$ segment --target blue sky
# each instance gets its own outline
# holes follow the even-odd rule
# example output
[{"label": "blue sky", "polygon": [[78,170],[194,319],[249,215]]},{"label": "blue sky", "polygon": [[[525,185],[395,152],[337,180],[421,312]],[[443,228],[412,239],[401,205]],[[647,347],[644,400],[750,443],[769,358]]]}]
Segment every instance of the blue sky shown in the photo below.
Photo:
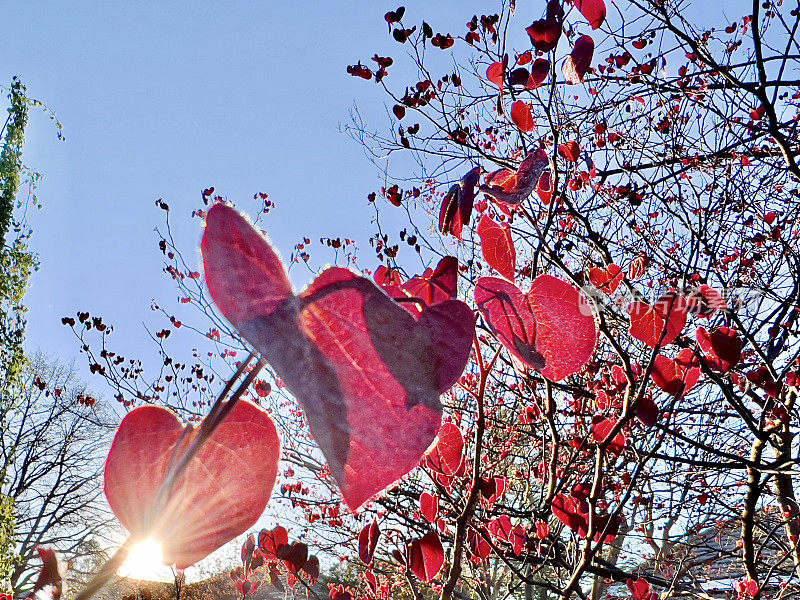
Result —
[{"label": "blue sky", "polygon": [[[301,237],[344,236],[359,240],[363,268],[375,267],[372,253],[366,245],[374,213],[365,201],[366,194],[381,186],[380,172],[364,158],[361,148],[338,129],[347,122],[354,100],[371,127],[386,128],[384,97],[377,85],[346,75],[345,67],[378,53],[398,57],[404,49],[389,37],[382,15],[396,5],[371,0],[337,3],[263,1],[133,2],[78,0],[71,2],[12,1],[4,7],[0,31],[4,41],[0,83],[8,85],[13,74],[21,77],[32,95],[54,109],[64,126],[66,141],[58,142],[53,124],[43,113],[31,114],[24,154],[26,164],[45,175],[38,192],[45,208],[31,216],[41,266],[29,291],[29,349],[39,348],[66,362],[77,356],[78,344],[59,319],[80,309],[101,315],[115,326],[116,348],[133,356],[153,352],[141,322],[154,322],[149,306],[154,299],[170,309],[177,298],[170,280],[163,274],[154,229],[164,218],[153,202],[161,197],[173,208],[172,222],[180,247],[195,248],[200,236],[199,221],[189,218],[203,188],[211,185],[230,199],[242,202],[263,190],[278,204],[264,225],[285,257]],[[407,23],[431,22],[435,30],[463,34],[470,15],[492,12],[499,3],[483,1],[431,2],[407,1]],[[520,2],[516,22],[522,28],[542,13],[544,2]],[[90,379],[83,359],[76,364],[93,387],[103,387]],[[307,276],[295,275],[295,285],[305,284]],[[401,81],[400,64],[389,71]]]},{"label": "blue sky", "polygon": [[[152,352],[141,322],[153,322],[151,299],[170,307],[176,298],[173,286],[162,272],[154,231],[164,217],[153,203],[160,197],[172,207],[172,224],[183,248],[194,248],[200,236],[199,221],[189,218],[203,188],[212,185],[229,198],[244,202],[259,190],[268,193],[278,206],[265,223],[272,239],[286,257],[301,236],[341,235],[359,239],[365,247],[373,212],[366,204],[366,194],[380,186],[379,172],[364,157],[360,147],[338,129],[347,122],[354,99],[374,127],[386,125],[384,101],[376,85],[349,76],[344,68],[377,52],[397,54],[403,49],[389,38],[382,15],[393,6],[371,1],[341,3],[338,9],[318,3],[254,2],[77,2],[14,2],[4,8],[0,31],[5,42],[0,67],[0,82],[8,85],[13,74],[20,76],[31,94],[56,111],[67,140],[59,143],[53,125],[44,113],[32,113],[23,157],[27,165],[45,175],[38,192],[44,208],[30,216],[41,264],[29,291],[29,349],[40,348],[66,362],[77,355],[77,342],[59,320],[81,309],[100,315],[115,326],[116,348],[131,355]],[[457,11],[447,10],[447,3],[408,2],[408,15],[414,23],[424,17],[440,29],[462,32],[465,20],[485,2],[459,2]],[[103,388],[98,380],[90,380],[83,358],[75,364],[94,388]]]}]

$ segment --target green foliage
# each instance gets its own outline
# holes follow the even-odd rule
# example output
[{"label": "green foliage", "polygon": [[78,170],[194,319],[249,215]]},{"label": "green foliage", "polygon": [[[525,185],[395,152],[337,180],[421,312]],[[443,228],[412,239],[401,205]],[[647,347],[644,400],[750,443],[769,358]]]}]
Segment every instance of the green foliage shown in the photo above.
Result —
[{"label": "green foliage", "polygon": [[12,593],[10,580],[14,570],[15,557],[14,550],[14,515],[13,511],[14,505],[13,499],[9,497],[0,495],[0,593]]},{"label": "green foliage", "polygon": [[[24,202],[18,199],[18,193],[25,171],[22,161],[22,150],[29,106],[39,104],[27,99],[25,86],[14,77],[8,97],[9,101],[8,116],[4,126],[3,146],[0,152],[0,408],[7,409],[14,405],[14,391],[25,362],[23,347],[25,328],[25,308],[22,303],[30,275],[37,266],[36,259],[26,245],[31,233],[23,221],[15,221],[14,211],[35,198],[35,184],[39,175],[33,174],[28,177],[29,192]],[[10,591],[10,580],[14,570],[16,540],[13,498],[0,495],[0,591]],[[0,469],[0,483],[5,482],[7,461]]]},{"label": "green foliage", "polygon": [[[10,102],[3,146],[0,156],[0,319],[0,401],[9,403],[11,389],[18,378],[24,360],[23,347],[25,323],[22,301],[31,272],[36,268],[36,259],[28,249],[26,242],[31,233],[23,223],[13,221],[14,209],[20,206],[17,196],[24,167],[22,161],[22,148],[24,141],[24,132],[28,117],[28,108],[31,102],[26,96],[26,89],[18,79],[14,78],[8,97]],[[36,176],[29,178],[31,193],[35,188]],[[10,234],[15,237],[8,242]]]},{"label": "green foliage", "polygon": [[0,154],[0,245],[5,246],[6,236],[10,227],[20,181],[23,166],[22,161],[22,148],[24,141],[24,131],[27,124],[29,103],[25,95],[26,89],[16,77],[12,83],[11,90],[9,94],[10,104],[8,111],[9,115],[5,127],[5,136],[3,148]]}]

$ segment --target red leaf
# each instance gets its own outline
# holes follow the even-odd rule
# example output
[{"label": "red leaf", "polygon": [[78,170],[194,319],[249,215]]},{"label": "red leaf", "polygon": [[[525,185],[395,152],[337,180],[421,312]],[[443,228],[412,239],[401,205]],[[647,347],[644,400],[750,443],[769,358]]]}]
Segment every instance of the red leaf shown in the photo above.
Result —
[{"label": "red leaf", "polygon": [[515,555],[520,556],[527,543],[528,535],[527,537],[527,532],[521,525],[517,525],[511,530],[510,539]]},{"label": "red leaf", "polygon": [[612,296],[623,280],[625,275],[621,268],[617,265],[612,263],[606,269],[598,268],[589,269],[588,276],[590,283],[600,290]]},{"label": "red leaf", "polygon": [[478,182],[481,171],[480,167],[475,167],[464,176],[459,183],[453,185],[443,199],[439,217],[439,231],[445,235],[449,233],[461,240],[462,226],[469,224],[475,196],[475,188]]},{"label": "red leaf", "polygon": [[549,275],[540,275],[533,282],[528,294],[529,301],[536,319],[536,349],[544,357],[546,366],[540,371],[543,376],[555,382],[560,381],[568,376],[581,370],[591,359],[597,344],[598,334],[597,324],[589,301],[583,293],[570,283]]},{"label": "red leaf", "polygon": [[[616,421],[597,415],[593,418],[592,435],[595,441],[599,444],[605,443],[608,437],[617,423]],[[608,452],[615,455],[621,454],[625,447],[627,440],[623,432],[620,431],[607,445]]]},{"label": "red leaf", "polygon": [[457,293],[458,261],[456,257],[447,256],[442,258],[435,269],[427,269],[422,275],[414,277],[404,284],[400,281],[399,274],[391,279],[391,283],[382,286],[384,291],[395,300],[402,299],[413,299],[419,302],[402,302],[401,306],[414,316],[418,317],[423,309],[420,302],[426,307],[435,305],[455,298]]},{"label": "red leaf", "polygon": [[646,580],[642,578],[637,578],[636,580],[630,579],[627,580],[627,586],[632,596],[633,600],[651,600],[652,590],[650,583]]},{"label": "red leaf", "polygon": [[462,240],[462,232],[463,226],[461,218],[458,215],[461,193],[461,187],[457,184],[453,184],[445,195],[440,208],[439,221],[439,231],[444,235],[451,234],[458,239]]},{"label": "red leaf", "polygon": [[700,372],[699,362],[692,349],[686,348],[679,353],[674,360],[660,355],[656,357],[652,371],[652,380],[659,388],[676,397],[688,393],[699,380]]},{"label": "red leaf", "polygon": [[422,275],[415,276],[404,284],[398,272],[382,266],[377,269],[374,276],[376,281],[389,296],[396,300],[414,299],[414,301],[405,301],[400,303],[401,307],[405,309],[414,317],[419,317],[424,307],[431,306],[455,298],[457,294],[458,262],[456,257],[447,256],[442,258],[435,269],[428,268]]},{"label": "red leaf", "polygon": [[635,409],[636,416],[642,424],[649,427],[653,425],[657,422],[659,414],[659,408],[649,396],[645,396],[640,399]]},{"label": "red leaf", "polygon": [[305,543],[299,542],[294,542],[280,548],[277,553],[278,558],[283,560],[285,566],[293,573],[295,573],[305,566],[308,560],[308,547]]},{"label": "red leaf", "polygon": [[566,160],[573,163],[577,162],[580,156],[581,148],[575,140],[571,140],[558,146],[558,153]]},{"label": "red leaf", "polygon": [[422,493],[420,499],[420,510],[423,517],[430,523],[435,523],[438,518],[439,510],[439,500],[438,496],[435,496],[428,493]]},{"label": "red leaf", "polygon": [[473,559],[477,563],[482,563],[488,558],[492,551],[490,544],[486,541],[481,533],[474,529],[470,529],[467,535],[467,539]]},{"label": "red leaf", "polygon": [[503,515],[493,520],[489,525],[489,533],[496,539],[502,541],[507,542],[511,539],[513,527],[509,518],[508,515]]},{"label": "red leaf", "polygon": [[408,560],[409,568],[416,577],[424,582],[429,583],[437,576],[444,563],[444,551],[438,535],[435,531],[427,534],[420,539],[414,540],[408,544]]},{"label": "red leaf", "polygon": [[[36,546],[36,550],[43,564],[40,570],[33,588],[28,597],[35,598],[40,598],[47,597],[53,600],[59,600],[62,594],[63,588],[63,579],[67,572],[67,563],[61,560],[55,550],[40,546]],[[37,592],[47,591],[47,595],[37,593]],[[13,596],[9,593],[8,600],[12,600]],[[6,594],[0,594],[1,597]]]},{"label": "red leaf", "polygon": [[579,10],[589,23],[594,30],[598,29],[602,24],[606,17],[606,8],[604,0],[570,0],[571,3]]},{"label": "red leaf", "polygon": [[505,492],[507,483],[505,477],[498,476],[487,479],[481,479],[480,490],[482,495],[486,501],[487,504],[490,508],[498,499],[502,497]]},{"label": "red leaf", "polygon": [[320,563],[318,557],[314,556],[310,556],[304,565],[303,564],[302,570],[310,576],[314,580],[318,580],[320,573]]},{"label": "red leaf", "polygon": [[628,276],[630,280],[636,280],[643,277],[649,267],[649,258],[644,254],[640,254],[633,259],[628,268]]},{"label": "red leaf", "polygon": [[592,38],[586,34],[577,39],[571,53],[566,59],[563,65],[563,71],[565,78],[567,84],[576,84],[583,83],[585,74],[589,71],[594,50],[594,43]]},{"label": "red leaf", "polygon": [[[560,493],[552,499],[551,509],[556,518],[582,538],[586,538],[588,531],[588,504],[584,501]],[[594,536],[595,541],[601,541],[608,543],[614,540],[619,528],[619,519],[603,515],[595,514],[594,519],[596,532]]]},{"label": "red leaf", "polygon": [[588,514],[581,509],[580,502],[573,497],[562,494],[558,494],[552,499],[551,509],[555,517],[572,531],[577,532],[582,536],[585,536],[588,530]]},{"label": "red leaf", "polygon": [[482,277],[477,282],[475,288],[475,302],[487,323],[503,346],[514,356],[526,364],[538,369],[543,369],[545,365],[544,357],[536,350],[536,320],[527,297],[515,286],[507,281],[491,277]]},{"label": "red leaf", "polygon": [[496,223],[485,213],[480,219],[477,229],[477,233],[481,240],[482,253],[488,265],[510,281],[515,279],[515,270],[516,254],[509,228]]},{"label": "red leaf", "polygon": [[441,422],[440,396],[458,380],[468,360],[474,335],[474,315],[466,304],[453,300],[443,301],[413,317],[368,280],[342,268],[328,268],[299,296],[292,295],[281,264],[267,242],[232,208],[219,203],[209,210],[202,245],[206,283],[219,309],[270,364],[305,411],[313,437],[321,449],[348,505],[354,510],[412,470],[435,437]]},{"label": "red leaf", "polygon": [[259,533],[257,539],[258,547],[264,557],[269,561],[276,559],[278,551],[284,546],[288,545],[288,533],[286,529],[281,526],[277,526],[271,530],[262,529]]},{"label": "red leaf", "polygon": [[597,343],[597,327],[589,302],[578,289],[568,283],[548,275],[541,275],[535,279],[527,296],[513,285],[496,278],[485,277],[478,280],[475,290],[476,304],[498,339],[511,354],[530,366],[539,370],[544,376],[553,381],[559,381],[571,374],[580,371],[591,358]]},{"label": "red leaf", "polygon": [[399,273],[395,270],[382,265],[374,271],[373,278],[377,284],[385,289],[388,286],[400,286],[402,283],[402,279]]},{"label": "red leaf", "polygon": [[459,427],[452,423],[444,423],[438,433],[437,443],[425,457],[425,465],[434,471],[450,477],[456,474],[461,466],[463,460],[464,446],[464,439]]},{"label": "red leaf", "polygon": [[727,373],[740,362],[743,343],[736,330],[728,327],[720,327],[709,332],[704,327],[697,327],[696,338],[698,345],[702,350],[707,363],[711,369],[723,373]]},{"label": "red leaf", "polygon": [[176,452],[183,453],[196,436],[195,429],[185,435],[185,429],[171,411],[157,406],[143,406],[128,413],[119,426],[105,464],[105,491],[109,504],[122,525],[136,538],[153,537],[161,543],[165,562],[183,568],[190,566],[252,526],[263,513],[275,482],[280,451],[280,440],[274,424],[265,412],[250,402],[239,401],[190,463],[185,472],[177,481],[163,503],[156,505],[156,499]]},{"label": "red leaf", "polygon": [[540,87],[547,78],[550,72],[550,61],[542,58],[537,58],[534,62],[531,68],[531,74],[526,85],[526,89],[532,90]]},{"label": "red leaf", "polygon": [[515,125],[522,131],[526,133],[533,131],[536,128],[531,111],[530,106],[522,100],[518,100],[513,103],[511,109],[511,118]]},{"label": "red leaf", "polygon": [[517,172],[506,169],[500,169],[487,175],[485,182],[487,186],[491,185],[491,187],[506,192],[514,190],[517,184]]},{"label": "red leaf", "polygon": [[536,188],[537,194],[544,205],[548,205],[552,199],[553,191],[553,185],[550,172],[549,170],[545,170],[542,174]]},{"label": "red leaf", "polygon": [[689,313],[694,315],[699,318],[710,318],[717,310],[725,310],[727,306],[725,301],[721,294],[716,290],[705,284],[703,284],[692,290],[687,295],[687,309]]},{"label": "red leaf", "polygon": [[376,519],[373,522],[365,526],[361,531],[359,535],[359,558],[364,564],[369,565],[372,563],[374,555],[380,535],[380,530]]},{"label": "red leaf", "polygon": [[687,318],[686,301],[680,296],[668,295],[661,298],[654,306],[641,302],[634,302],[629,305],[627,311],[630,318],[629,332],[635,338],[643,342],[652,348],[661,347],[673,342],[685,326]]},{"label": "red leaf", "polygon": [[504,69],[505,71],[504,63],[500,62],[494,62],[487,69],[486,75],[488,80],[502,90],[504,83]]},{"label": "red leaf", "polygon": [[556,48],[562,32],[562,26],[560,21],[555,19],[539,19],[526,28],[532,44],[537,51],[548,52]]},{"label": "red leaf", "polygon": [[[528,154],[521,164],[516,174],[516,181],[511,189],[506,185],[499,187],[483,185],[478,189],[496,200],[508,204],[517,205],[527,199],[536,187],[543,172],[547,169],[549,162],[547,155],[542,149]],[[495,184],[494,179],[490,183]]]}]

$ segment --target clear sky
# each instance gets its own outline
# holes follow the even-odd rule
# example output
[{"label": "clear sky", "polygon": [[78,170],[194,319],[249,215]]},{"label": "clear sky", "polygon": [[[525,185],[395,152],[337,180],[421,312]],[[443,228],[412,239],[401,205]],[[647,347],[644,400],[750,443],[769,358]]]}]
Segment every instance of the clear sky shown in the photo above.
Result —
[{"label": "clear sky", "polygon": [[[59,143],[52,122],[42,113],[31,114],[24,154],[26,164],[45,175],[38,192],[45,209],[30,216],[36,234],[32,244],[41,259],[41,270],[34,276],[27,300],[29,308],[28,348],[40,348],[67,362],[77,354],[77,343],[60,319],[81,309],[100,315],[115,326],[116,348],[131,355],[152,351],[141,324],[152,320],[151,299],[170,307],[177,298],[170,280],[162,272],[154,231],[164,217],[153,203],[160,197],[172,207],[172,223],[184,248],[195,246],[201,233],[198,219],[189,219],[204,187],[211,186],[231,199],[244,202],[259,190],[268,193],[278,206],[265,223],[272,239],[286,257],[300,237],[349,236],[366,245],[372,214],[365,196],[381,185],[378,171],[364,157],[359,146],[338,130],[347,123],[354,100],[374,127],[384,127],[387,118],[377,85],[349,76],[344,68],[360,59],[367,61],[375,51],[397,56],[403,48],[388,36],[382,14],[395,6],[369,0],[347,3],[210,1],[26,1],[5,2],[0,28],[3,41],[0,82],[7,86],[13,74],[20,76],[30,92],[57,112],[67,140]],[[425,18],[443,31],[462,32],[467,15],[489,11],[485,2],[417,2],[406,2],[413,23]],[[86,380],[101,388],[100,381],[90,379],[83,358],[76,362]]]}]

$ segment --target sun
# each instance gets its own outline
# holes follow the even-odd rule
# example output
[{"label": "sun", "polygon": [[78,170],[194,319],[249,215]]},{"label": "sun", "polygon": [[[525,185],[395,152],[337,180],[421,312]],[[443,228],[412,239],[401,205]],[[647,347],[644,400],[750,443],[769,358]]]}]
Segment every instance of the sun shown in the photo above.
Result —
[{"label": "sun", "polygon": [[118,571],[118,576],[134,579],[157,581],[171,580],[171,570],[163,562],[162,549],[160,543],[152,539],[148,539],[134,545],[131,549],[127,558]]}]

